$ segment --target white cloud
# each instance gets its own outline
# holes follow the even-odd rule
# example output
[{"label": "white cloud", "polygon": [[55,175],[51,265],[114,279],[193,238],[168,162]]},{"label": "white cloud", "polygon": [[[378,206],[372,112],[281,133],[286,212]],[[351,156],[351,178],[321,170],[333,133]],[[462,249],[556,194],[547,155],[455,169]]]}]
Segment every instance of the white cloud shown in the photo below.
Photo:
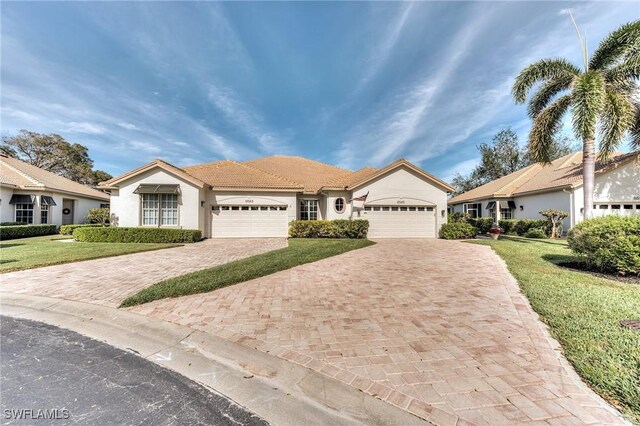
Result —
[{"label": "white cloud", "polygon": [[140,130],[136,125],[126,122],[118,122],[117,125],[125,129],[130,130]]},{"label": "white cloud", "polygon": [[104,134],[105,130],[101,127],[92,123],[86,122],[77,122],[73,121],[68,123],[66,127],[62,130],[72,133],[95,134]]}]

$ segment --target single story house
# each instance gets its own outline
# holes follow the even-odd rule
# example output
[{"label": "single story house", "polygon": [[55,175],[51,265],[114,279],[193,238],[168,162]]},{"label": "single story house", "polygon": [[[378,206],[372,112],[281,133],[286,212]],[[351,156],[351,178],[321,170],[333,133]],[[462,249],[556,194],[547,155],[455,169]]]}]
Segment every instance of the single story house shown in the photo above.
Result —
[{"label": "single story house", "polygon": [[[551,164],[545,165],[540,163],[534,164],[474,189],[451,198],[448,202],[450,212],[468,213],[473,217],[491,217],[497,219],[541,219],[540,211],[546,209],[559,209],[569,213],[563,224],[564,229],[568,230],[583,219],[582,152],[576,152],[554,160]],[[593,216],[612,214],[628,215],[640,213],[640,152],[615,154],[611,160],[606,163],[596,165],[594,195]]]},{"label": "single story house", "polygon": [[244,162],[226,160],[180,168],[161,160],[157,160],[100,184],[101,188],[111,190],[111,212],[118,226],[183,228],[200,229],[205,237],[287,237],[288,223],[293,220],[369,219],[370,224],[369,237],[400,237],[435,238],[440,227],[446,221],[447,195],[454,190],[451,186],[407,161],[402,159],[380,169],[368,167],[354,172],[301,157],[283,156],[272,156]]},{"label": "single story house", "polygon": [[58,226],[66,224],[82,223],[89,210],[93,208],[105,207],[109,205],[109,195],[105,193],[73,181],[22,161],[5,155],[0,155],[0,222],[22,222],[36,224],[54,224]]}]

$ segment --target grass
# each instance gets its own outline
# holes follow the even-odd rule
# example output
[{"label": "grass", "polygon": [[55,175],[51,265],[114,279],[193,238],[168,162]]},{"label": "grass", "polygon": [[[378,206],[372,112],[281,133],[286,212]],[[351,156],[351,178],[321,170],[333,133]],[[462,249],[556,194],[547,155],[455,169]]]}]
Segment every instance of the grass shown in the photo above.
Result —
[{"label": "grass", "polygon": [[126,307],[146,303],[164,298],[175,297],[207,292],[271,274],[307,263],[313,262],[374,244],[370,240],[356,239],[290,239],[287,247],[233,262],[162,281],[140,291],[122,302],[121,307]]},{"label": "grass", "polygon": [[565,355],[582,378],[599,394],[621,410],[632,422],[640,424],[640,332],[622,328],[618,321],[626,319],[640,319],[640,285],[628,284],[557,266],[557,263],[574,260],[565,241],[545,240],[535,240],[513,237],[502,237],[496,241],[490,240],[474,241],[474,243],[489,245],[503,258],[537,313],[550,328],[551,333],[561,344]]},{"label": "grass", "polygon": [[0,273],[34,268],[72,262],[120,255],[179,246],[179,244],[113,243],[62,242],[57,240],[69,239],[69,236],[57,235],[0,241]]}]

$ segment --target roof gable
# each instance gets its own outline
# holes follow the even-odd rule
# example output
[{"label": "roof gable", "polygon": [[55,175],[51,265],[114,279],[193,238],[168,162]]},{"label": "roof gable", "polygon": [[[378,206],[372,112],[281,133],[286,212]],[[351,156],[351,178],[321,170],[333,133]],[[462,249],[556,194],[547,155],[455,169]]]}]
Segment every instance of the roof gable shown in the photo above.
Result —
[{"label": "roof gable", "polygon": [[109,195],[97,190],[53,173],[22,161],[18,159],[1,155],[0,158],[0,172],[2,184],[15,186],[24,189],[30,189],[58,191],[96,199],[105,200],[109,200]]},{"label": "roof gable", "polygon": [[157,168],[164,170],[181,178],[199,187],[203,187],[206,185],[204,182],[189,174],[186,171],[160,159],[157,159],[149,163],[106,181],[100,183],[98,187],[105,188],[111,188],[116,187],[121,183],[141,174]]},{"label": "roof gable", "polygon": [[400,159],[373,173],[363,174],[362,178],[351,184],[346,188],[350,190],[361,186],[394,170],[404,166],[408,168],[427,180],[433,183],[447,191],[455,192],[455,188],[418,167],[404,159]]}]

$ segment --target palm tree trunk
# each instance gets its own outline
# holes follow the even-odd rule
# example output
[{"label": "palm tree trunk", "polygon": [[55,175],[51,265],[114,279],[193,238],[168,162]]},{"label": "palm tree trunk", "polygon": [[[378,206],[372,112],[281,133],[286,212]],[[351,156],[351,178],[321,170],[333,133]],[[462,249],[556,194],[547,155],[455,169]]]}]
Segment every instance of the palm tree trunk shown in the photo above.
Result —
[{"label": "palm tree trunk", "polygon": [[587,219],[592,217],[594,187],[595,159],[595,138],[591,137],[583,140],[583,189],[584,207],[583,218]]}]

